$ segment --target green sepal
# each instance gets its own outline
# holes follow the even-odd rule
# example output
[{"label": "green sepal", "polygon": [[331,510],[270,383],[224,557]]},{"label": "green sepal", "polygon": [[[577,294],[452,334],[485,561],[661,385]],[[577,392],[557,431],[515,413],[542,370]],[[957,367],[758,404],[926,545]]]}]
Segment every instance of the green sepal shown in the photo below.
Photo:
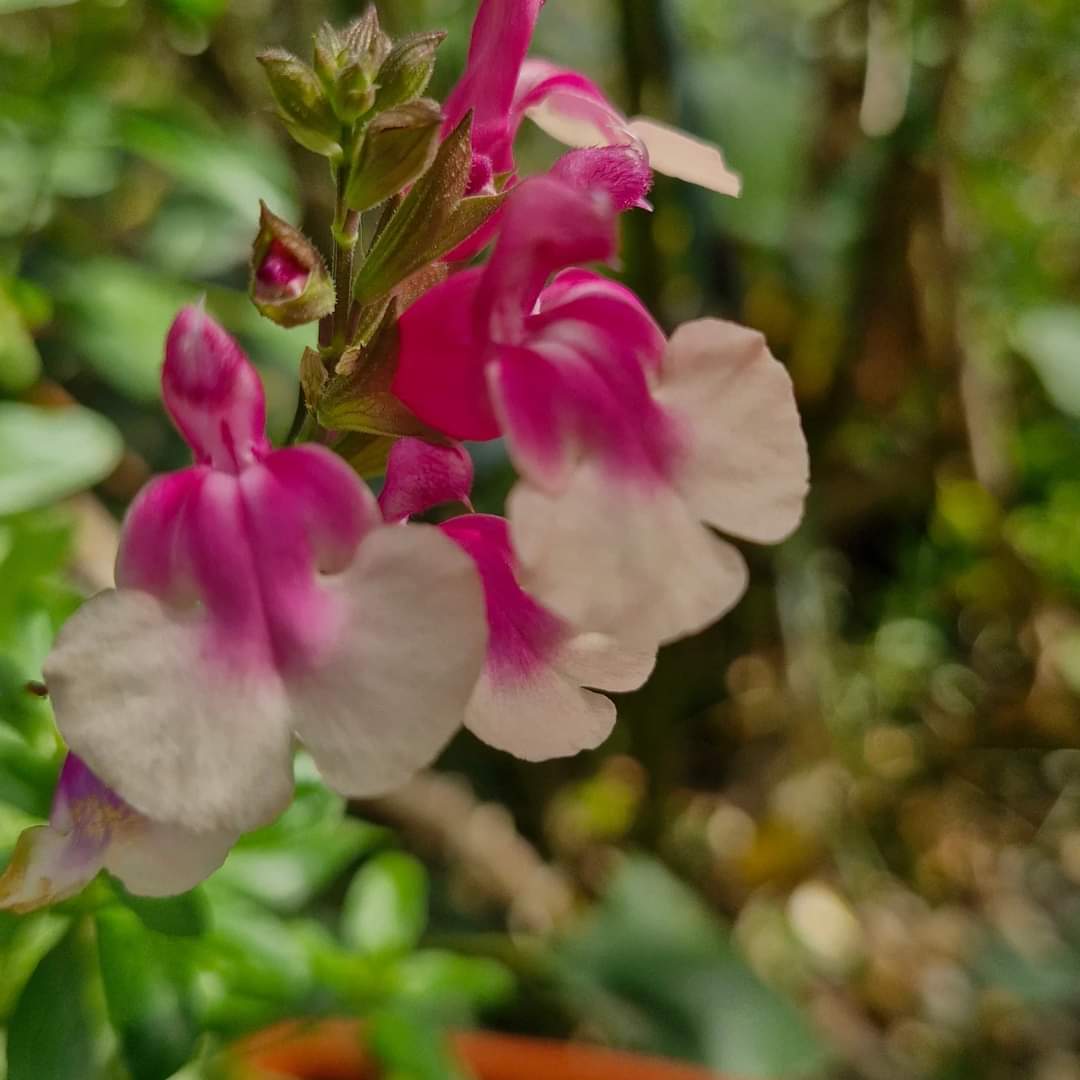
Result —
[{"label": "green sepal", "polygon": [[380,111],[390,109],[419,98],[425,91],[434,71],[436,52],[446,35],[446,31],[433,31],[409,35],[395,44],[379,70],[377,81],[378,85],[375,107]]},{"label": "green sepal", "polygon": [[341,158],[341,126],[325,88],[313,69],[284,49],[271,49],[256,57],[265,70],[280,116],[291,136],[304,147],[317,154],[336,160]]},{"label": "green sepal", "polygon": [[362,304],[368,304],[391,292],[406,277],[450,251],[484,223],[500,207],[502,196],[483,196],[463,200],[472,164],[470,113],[442,143],[431,167],[413,187],[376,238],[354,282],[354,297]]},{"label": "green sepal", "polygon": [[391,301],[369,346],[365,348],[352,347],[343,354],[334,374],[322,389],[315,415],[320,425],[330,430],[357,431],[394,437],[419,436],[442,442],[443,438],[420,420],[390,391],[398,363],[399,340],[396,303]]},{"label": "green sepal", "polygon": [[371,209],[402,191],[426,172],[434,160],[439,144],[439,133],[442,117],[438,104],[428,99],[422,99],[379,114],[368,125],[351,170],[345,197],[346,205],[351,209],[362,211]]}]

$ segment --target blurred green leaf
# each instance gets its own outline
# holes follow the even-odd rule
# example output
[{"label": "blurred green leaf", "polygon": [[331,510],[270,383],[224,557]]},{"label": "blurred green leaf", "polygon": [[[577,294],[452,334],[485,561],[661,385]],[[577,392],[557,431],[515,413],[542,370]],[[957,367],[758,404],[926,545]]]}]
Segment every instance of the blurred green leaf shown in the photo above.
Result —
[{"label": "blurred green leaf", "polygon": [[514,990],[514,978],[509,969],[498,961],[485,957],[470,956],[438,949],[425,949],[404,955],[396,965],[393,976],[396,991],[402,998],[471,1010],[497,1004],[508,999]]},{"label": "blurred green leaf", "polygon": [[173,937],[198,937],[205,933],[209,924],[209,906],[202,889],[195,889],[176,896],[160,898],[142,897],[131,894],[118,883],[114,886],[119,901],[136,916],[147,929]]},{"label": "blurred green leaf", "polygon": [[109,1016],[119,1038],[123,1059],[134,1080],[166,1080],[189,1060],[199,1035],[191,995],[191,970],[186,956],[167,938],[148,929],[132,910],[116,907],[100,912],[96,917],[98,953]]},{"label": "blurred green leaf", "polygon": [[1013,346],[1030,361],[1050,398],[1058,408],[1072,416],[1080,416],[1080,307],[1044,307],[1027,312],[1017,321],[1012,333]]},{"label": "blurred green leaf", "polygon": [[4,974],[0,982],[0,1019],[6,1018],[14,1007],[25,984],[41,960],[57,943],[69,926],[69,919],[47,912],[41,912],[26,916],[17,916],[3,911],[0,915],[0,973]]},{"label": "blurred green leaf", "polygon": [[178,112],[131,111],[121,115],[119,122],[120,140],[126,148],[152,162],[194,190],[230,209],[241,220],[250,223],[252,240],[257,226],[259,199],[263,200],[282,216],[294,220],[299,214],[288,161],[274,142],[256,137],[242,130],[220,131]]},{"label": "blurred green leaf", "polygon": [[228,884],[238,891],[280,911],[296,911],[320,893],[364,851],[381,842],[386,835],[384,830],[346,816],[344,800],[324,785],[306,755],[297,755],[297,794],[289,808],[273,824],[246,836],[238,843],[217,875],[217,879]]},{"label": "blurred green leaf", "polygon": [[369,1046],[382,1065],[381,1075],[387,1080],[467,1080],[469,1074],[454,1057],[445,1033],[429,1014],[402,1009],[381,1011],[371,1018],[367,1031]]},{"label": "blurred green leaf", "polygon": [[0,287],[0,392],[15,394],[25,389],[36,381],[40,373],[41,363],[35,344],[23,321],[20,311],[4,289]]},{"label": "blurred green leaf", "polygon": [[45,408],[11,402],[0,402],[0,516],[12,514],[62,498],[90,487],[108,475],[119,461],[123,448],[120,434],[110,422],[98,414],[79,406]]},{"label": "blurred green leaf", "polygon": [[400,852],[386,852],[368,860],[356,874],[345,897],[342,913],[342,935],[347,944],[371,954],[403,952],[419,943],[427,922],[428,880],[424,865],[410,855]]},{"label": "blurred green leaf", "polygon": [[621,864],[600,906],[558,948],[567,981],[594,1000],[597,992],[620,999],[632,1008],[633,1024],[620,1035],[651,1051],[696,1060],[714,1069],[749,1078],[809,1076],[825,1064],[825,1050],[793,1004],[760,982],[734,948],[726,932],[695,895],[658,863],[638,856]]},{"label": "blurred green leaf", "polygon": [[23,989],[9,1023],[7,1053],[8,1071],[7,1080],[96,1080],[105,1076],[104,1062],[109,1043],[90,925],[78,921],[41,961]]}]

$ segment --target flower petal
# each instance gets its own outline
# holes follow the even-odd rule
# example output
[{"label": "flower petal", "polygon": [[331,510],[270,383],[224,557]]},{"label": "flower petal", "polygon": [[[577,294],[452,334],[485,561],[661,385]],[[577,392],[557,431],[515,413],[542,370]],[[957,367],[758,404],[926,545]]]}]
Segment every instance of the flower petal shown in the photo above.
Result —
[{"label": "flower petal", "polygon": [[446,282],[431,289],[404,312],[398,324],[400,339],[398,366],[391,389],[417,416],[442,432],[458,439],[487,440],[498,436],[499,428],[488,399],[484,373],[487,357],[486,340],[477,332],[474,311],[483,271],[476,269],[453,274]]},{"label": "flower petal", "polygon": [[85,842],[73,835],[66,835],[47,825],[28,828],[20,835],[9,864],[0,877],[0,909],[23,913],[64,900],[80,892],[96,875],[103,865],[103,849],[101,845]]},{"label": "flower petal", "polygon": [[584,689],[552,667],[540,666],[521,681],[507,683],[499,681],[486,671],[479,681],[469,705],[466,726],[485,743],[527,761],[538,761],[567,756],[598,746],[609,736],[616,719],[616,706],[604,695]]},{"label": "flower petal", "polygon": [[634,146],[616,146],[589,147],[572,150],[558,159],[549,174],[583,191],[600,190],[608,195],[616,209],[621,212],[633,208],[652,209],[646,197],[652,185],[652,173],[647,156]]},{"label": "flower petal", "polygon": [[396,523],[439,505],[452,502],[467,503],[473,479],[473,463],[466,450],[459,445],[447,446],[435,445],[418,438],[402,438],[395,442],[389,454],[383,487],[379,497],[379,505],[386,522]]},{"label": "flower petal", "polygon": [[808,457],[791,381],[784,367],[772,357],[761,334],[732,323],[707,318],[681,326],[669,342],[657,398],[688,434],[688,454],[681,468],[679,485],[693,510],[702,519],[738,537],[764,543],[778,542],[792,532],[800,521],[808,485]]},{"label": "flower petal", "polygon": [[220,867],[240,834],[232,830],[216,830],[197,832],[177,826],[141,819],[140,823],[118,830],[104,853],[104,868],[119,878],[130,892],[137,895],[155,897],[175,895],[195,887]]},{"label": "flower petal", "polygon": [[361,539],[381,522],[381,516],[370,492],[344,460],[324,447],[314,444],[305,444],[276,450],[263,461],[263,466],[277,481],[290,504],[286,512],[299,518],[314,552],[318,569],[325,573],[338,573],[349,564]]},{"label": "flower petal", "polygon": [[124,588],[138,588],[164,600],[182,601],[192,593],[191,567],[182,540],[183,520],[192,499],[196,497],[210,471],[204,466],[196,466],[153,479],[140,491],[126,513],[121,531],[115,574],[117,585]]},{"label": "flower petal", "polygon": [[633,143],[634,138],[628,131],[626,118],[606,97],[597,85],[581,73],[541,60],[526,60],[522,67],[514,97],[514,118],[511,125],[515,131],[525,114],[550,136],[567,145],[580,148]]},{"label": "flower petal", "polygon": [[515,0],[509,4],[502,0],[482,0],[473,26],[466,71],[447,99],[444,109],[444,135],[453,129],[469,110],[473,110],[473,145],[476,152],[490,158],[496,173],[513,169],[512,148],[513,132],[509,129],[511,109],[520,67],[527,51],[543,0]]},{"label": "flower petal", "polygon": [[151,595],[133,590],[107,591],[86,602],[62,628],[44,669],[61,734],[100,779],[134,809],[155,820],[172,822],[193,830],[251,830],[274,818],[288,803],[292,790],[291,747],[287,700],[276,672],[244,672],[223,667],[206,653],[206,627],[194,616],[174,615]]},{"label": "flower petal", "polygon": [[576,635],[565,643],[556,660],[556,665],[562,673],[585,686],[616,692],[628,692],[640,688],[650,676],[656,661],[656,650],[652,648],[630,648],[614,637],[596,632],[587,632]]},{"label": "flower petal", "polygon": [[484,662],[486,627],[480,584],[471,560],[433,526],[411,525],[377,529],[363,541],[351,568],[329,582],[349,608],[337,651],[321,668],[289,682],[296,730],[328,783],[349,796],[368,796],[394,789],[432,761],[463,721],[465,708]]},{"label": "flower petal", "polygon": [[748,578],[745,563],[736,549],[717,538],[696,520],[676,491],[663,484],[639,486],[611,477],[592,460],[581,462],[562,493],[549,494],[521,481],[508,499],[512,536],[521,566],[521,583],[543,604],[577,626],[590,627],[637,646],[646,647],[698,631],[728,611],[744,592]]},{"label": "flower petal", "polygon": [[742,187],[740,176],[728,169],[721,150],[713,144],[696,138],[678,129],[647,117],[636,117],[628,123],[628,131],[645,146],[652,169],[669,176],[728,196],[739,197]]}]

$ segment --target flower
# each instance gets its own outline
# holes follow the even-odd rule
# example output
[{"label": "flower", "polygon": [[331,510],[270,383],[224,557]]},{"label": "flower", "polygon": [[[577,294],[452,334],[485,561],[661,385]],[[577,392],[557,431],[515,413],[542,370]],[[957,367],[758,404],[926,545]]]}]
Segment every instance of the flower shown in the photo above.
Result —
[{"label": "flower", "polygon": [[252,829],[277,816],[292,796],[292,735],[304,742],[327,782],[349,796],[376,793],[396,786],[433,758],[460,723],[483,661],[486,634],[482,596],[471,562],[437,530],[428,526],[384,527],[374,497],[344,462],[315,444],[272,451],[265,434],[263,393],[256,373],[235,342],[199,308],[185,308],[169,330],[162,381],[165,405],[195,455],[196,465],[153,481],[134,501],[123,526],[115,589],[92,598],[64,625],[44,668],[60,730],[71,749],[132,809],[153,820],[199,832]]},{"label": "flower", "polygon": [[[542,606],[520,586],[506,519],[486,514],[467,513],[445,520],[439,527],[472,558],[483,584],[488,626],[486,663],[465,712],[465,726],[484,742],[530,761],[570,755],[599,745],[611,733],[617,710],[609,698],[587,687],[610,691],[630,691],[643,685],[655,664],[655,648],[627,648],[611,635],[580,631]],[[415,438],[401,439],[391,451],[381,503],[388,520],[397,521],[443,503],[468,504],[472,478],[468,455],[459,447],[434,446]]]},{"label": "flower", "polygon": [[637,298],[622,286],[586,270],[562,269],[576,262],[610,257],[615,248],[615,214],[610,202],[546,176],[527,180],[511,194],[488,266],[456,273],[421,297],[401,318],[399,362],[393,389],[423,421],[457,439],[491,439],[503,433],[522,479],[510,496],[508,511],[521,584],[540,603],[571,624],[644,645],[698,631],[732,606],[746,588],[746,568],[740,554],[701,523],[711,524],[744,539],[770,543],[784,538],[799,522],[807,483],[807,456],[790,380],[758,333],[714,319],[681,327],[669,343]]},{"label": "flower", "polygon": [[473,28],[466,70],[448,98],[444,110],[444,135],[453,130],[469,110],[473,111],[474,168],[470,194],[492,183],[494,176],[514,172],[513,141],[526,115],[553,137],[571,146],[591,149],[574,157],[567,171],[591,175],[594,185],[617,171],[621,181],[610,193],[620,209],[644,205],[653,169],[729,195],[739,194],[740,179],[729,171],[718,148],[648,118],[627,119],[585,75],[539,60],[525,60],[543,0],[482,0]]},{"label": "flower", "polygon": [[234,831],[216,830],[197,833],[178,826],[158,823],[142,816],[104,785],[76,755],[66,756],[55,791],[48,824],[29,828],[21,834],[9,865],[0,877],[0,909],[24,912],[72,897],[104,868],[118,877],[134,894],[149,896],[172,895],[192,888],[220,866],[238,836]]}]

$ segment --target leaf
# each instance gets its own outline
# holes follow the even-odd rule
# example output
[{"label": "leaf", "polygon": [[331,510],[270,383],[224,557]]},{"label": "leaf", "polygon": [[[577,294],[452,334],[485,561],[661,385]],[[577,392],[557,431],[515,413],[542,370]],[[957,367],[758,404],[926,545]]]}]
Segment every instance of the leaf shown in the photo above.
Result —
[{"label": "leaf", "polygon": [[427,923],[428,881],[425,867],[412,856],[401,852],[388,852],[369,859],[356,874],[347,892],[342,911],[342,936],[348,944],[364,952],[374,954],[406,952],[419,942]]},{"label": "leaf", "polygon": [[370,1020],[367,1035],[369,1046],[382,1065],[381,1074],[391,1080],[465,1080],[468,1076],[454,1056],[446,1034],[430,1015],[421,1011],[393,1008],[376,1013]]},{"label": "leaf", "polygon": [[[600,908],[559,946],[566,981],[593,1000],[613,997],[625,1003],[635,1022],[621,1035],[649,1051],[696,1060],[719,1071],[746,1077],[798,1077],[816,1073],[825,1062],[825,1049],[793,1004],[760,982],[733,947],[724,928],[689,889],[656,862],[642,857],[627,859],[618,870]],[[657,978],[659,972],[678,972],[678,978]]]},{"label": "leaf", "polygon": [[11,402],[0,402],[0,517],[49,503],[89,488],[107,476],[119,462],[124,447],[117,429],[102,416],[80,406],[45,408]]},{"label": "leaf", "polygon": [[[286,218],[295,219],[299,213],[295,185],[287,158],[275,142],[255,137],[241,129],[223,131],[177,110],[130,110],[119,114],[117,123],[120,140],[125,149],[153,163],[194,191],[228,208],[253,230],[257,225],[259,199],[275,207]],[[238,255],[238,261],[248,258],[250,234]]]},{"label": "leaf", "polygon": [[52,912],[46,911],[18,917],[6,912],[0,912],[0,973],[4,974],[0,982],[0,1020],[5,1019],[15,1005],[23,988],[43,957],[56,945],[69,926],[69,920]]},{"label": "leaf", "polygon": [[381,842],[386,833],[380,828],[345,816],[345,801],[329,790],[314,773],[309,759],[300,754],[297,759],[297,794],[292,804],[276,822],[241,839],[214,878],[243,894],[281,911],[296,912],[322,891],[364,851]]},{"label": "leaf", "polygon": [[402,998],[424,1003],[455,1006],[470,1010],[499,1004],[510,997],[514,988],[514,978],[509,969],[499,961],[486,957],[471,956],[437,949],[426,949],[411,953],[401,958],[394,970],[396,991]]},{"label": "leaf", "polygon": [[147,929],[134,912],[117,906],[99,913],[96,920],[98,951],[108,1013],[120,1040],[122,1056],[133,1080],[166,1080],[191,1058],[199,1033],[192,999],[192,975],[187,957],[168,939]]},{"label": "leaf", "polygon": [[196,889],[174,896],[161,898],[141,897],[130,893],[116,880],[114,887],[118,900],[137,917],[147,929],[172,937],[197,937],[206,933],[209,923],[209,907],[202,889]]},{"label": "leaf", "polygon": [[0,287],[0,391],[10,394],[19,393],[34,383],[40,374],[41,362],[37,349],[18,308],[4,289]]},{"label": "leaf", "polygon": [[101,1080],[105,1075],[104,1064],[108,1037],[89,924],[82,920],[74,925],[40,963],[23,989],[9,1023],[7,1053],[8,1069],[7,1080]]},{"label": "leaf", "polygon": [[1080,306],[1059,306],[1034,309],[1023,315],[1013,329],[1011,337],[1014,348],[1032,364],[1047,394],[1060,410],[1072,416],[1080,416]]}]

